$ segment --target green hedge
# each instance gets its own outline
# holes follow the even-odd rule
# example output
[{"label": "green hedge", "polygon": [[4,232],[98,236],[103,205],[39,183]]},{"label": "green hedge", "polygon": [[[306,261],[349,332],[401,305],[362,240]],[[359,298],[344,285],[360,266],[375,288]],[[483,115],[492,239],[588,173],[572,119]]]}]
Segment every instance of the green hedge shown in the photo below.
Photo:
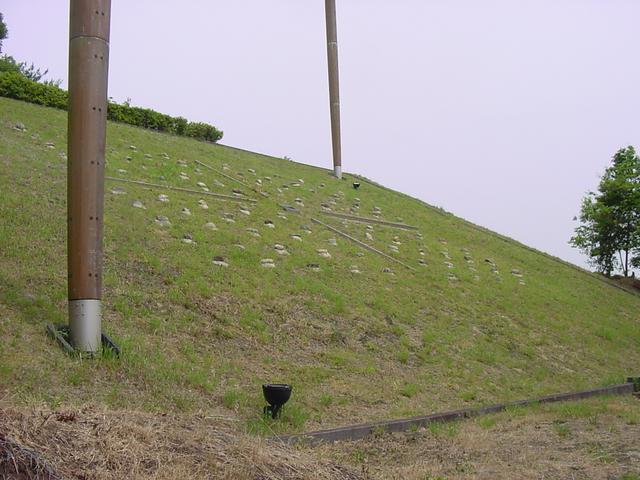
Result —
[{"label": "green hedge", "polygon": [[[112,102],[108,102],[108,119],[114,121],[173,134],[190,137],[211,142],[217,142],[222,138],[223,132],[208,124],[199,122],[190,122],[181,117],[173,117],[151,110]],[[68,92],[54,85],[35,82],[17,72],[7,71],[0,73],[0,96],[60,109],[67,110],[68,106]]]}]

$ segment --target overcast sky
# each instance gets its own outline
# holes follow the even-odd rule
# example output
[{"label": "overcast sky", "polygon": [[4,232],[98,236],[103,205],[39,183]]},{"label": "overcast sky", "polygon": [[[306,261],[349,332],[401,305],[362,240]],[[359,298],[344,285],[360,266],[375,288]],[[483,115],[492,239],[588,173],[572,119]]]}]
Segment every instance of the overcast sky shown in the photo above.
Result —
[{"label": "overcast sky", "polygon": [[[639,145],[640,70],[637,23],[640,18],[640,0],[337,0],[343,131],[343,170],[359,173],[535,247],[584,266],[584,257],[568,245],[583,194],[597,187],[598,179],[615,151],[622,146]],[[131,97],[133,104],[214,124],[226,132],[223,143],[330,168],[331,157],[323,0],[113,0],[109,96],[121,101]],[[5,53],[50,69],[50,77],[62,79],[66,86],[68,38],[68,0],[0,0],[11,37],[4,44]]]}]

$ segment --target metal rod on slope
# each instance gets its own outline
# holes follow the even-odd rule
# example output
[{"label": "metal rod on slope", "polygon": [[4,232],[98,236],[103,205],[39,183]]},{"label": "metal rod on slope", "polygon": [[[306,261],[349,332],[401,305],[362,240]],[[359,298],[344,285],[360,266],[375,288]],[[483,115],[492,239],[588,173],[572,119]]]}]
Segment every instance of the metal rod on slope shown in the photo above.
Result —
[{"label": "metal rod on slope", "polygon": [[134,184],[147,187],[157,188],[188,193],[203,196],[210,196],[222,200],[253,203],[257,203],[257,200],[245,196],[237,197],[229,195],[215,193],[211,192],[201,191],[183,188],[151,183],[135,180],[116,178],[118,177],[104,177],[107,179],[105,180]]},{"label": "metal rod on slope", "polygon": [[341,140],[340,111],[339,78],[339,65],[337,35],[337,30],[336,7],[335,0],[325,0],[328,66],[330,98],[331,125],[334,174],[338,179],[342,179]]},{"label": "metal rod on slope", "polygon": [[396,222],[392,222],[365,217],[358,216],[339,213],[337,212],[320,212],[322,215],[334,217],[342,219],[361,223],[382,225],[400,229],[416,231],[420,229],[417,227],[404,224]]},{"label": "metal rod on slope", "polygon": [[111,0],[70,0],[68,155],[68,288],[70,341],[75,350],[82,352],[97,352],[101,346],[101,299],[102,293],[104,174],[106,131],[110,22]]},{"label": "metal rod on slope", "polygon": [[259,194],[264,197],[268,197],[268,194],[257,189],[240,180],[233,177],[200,161],[199,160],[195,160],[196,163],[214,172],[223,177],[240,184]]},{"label": "metal rod on slope", "polygon": [[409,265],[367,244],[355,238],[350,235],[335,228],[315,218],[311,218],[312,222],[322,226],[335,233],[355,243],[365,249],[372,252],[377,254],[387,259],[399,264],[408,269],[414,272],[418,271]]}]

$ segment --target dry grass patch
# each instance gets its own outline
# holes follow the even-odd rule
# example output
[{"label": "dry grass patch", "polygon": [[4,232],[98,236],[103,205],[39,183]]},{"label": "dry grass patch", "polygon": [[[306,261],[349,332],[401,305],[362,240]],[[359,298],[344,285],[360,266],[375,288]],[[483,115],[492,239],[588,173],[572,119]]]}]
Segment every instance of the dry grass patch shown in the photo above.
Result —
[{"label": "dry grass patch", "polygon": [[112,412],[91,408],[70,411],[48,411],[0,410],[0,478],[37,479],[168,479],[189,478],[273,480],[280,479],[341,479],[348,480],[361,478],[354,468],[344,467],[330,461],[317,462],[309,452],[300,451],[237,433],[237,423],[231,419],[193,415],[185,416],[140,413],[123,411]]},{"label": "dry grass patch", "polygon": [[358,466],[367,479],[429,480],[462,479],[502,479],[519,480],[540,479],[611,480],[640,478],[640,425],[638,419],[640,404],[636,398],[620,398],[589,401],[513,410],[502,414],[480,417],[476,420],[449,424],[437,424],[413,433],[384,435],[364,441],[323,446],[318,450],[321,457]]}]

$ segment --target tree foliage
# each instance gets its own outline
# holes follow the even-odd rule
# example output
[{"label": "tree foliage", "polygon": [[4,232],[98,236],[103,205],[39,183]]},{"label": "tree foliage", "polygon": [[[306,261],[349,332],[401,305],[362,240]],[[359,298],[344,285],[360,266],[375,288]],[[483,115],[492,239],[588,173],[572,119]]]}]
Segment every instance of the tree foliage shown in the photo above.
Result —
[{"label": "tree foliage", "polygon": [[4,18],[2,12],[0,12],[0,53],[2,50],[2,43],[7,37],[8,39],[8,29],[6,23],[4,22]]},{"label": "tree foliage", "polygon": [[43,81],[44,76],[49,72],[46,68],[43,72],[32,63],[28,64],[25,62],[17,62],[12,56],[6,55],[2,55],[0,58],[0,73],[7,72],[16,72],[22,75],[28,79],[35,82],[41,82],[54,85],[59,86],[61,82],[60,80],[53,80]]},{"label": "tree foliage", "polygon": [[[28,64],[25,62],[18,62],[11,56],[5,54],[5,55],[0,56],[0,73],[5,72],[16,72],[21,74],[31,80],[37,82],[43,81],[44,76],[49,72],[46,70],[42,71],[32,63]],[[0,53],[2,50],[2,41],[8,37],[8,29],[3,17],[3,15],[0,11]],[[52,84],[58,86],[60,85],[61,81],[59,80],[50,80],[43,83]]]},{"label": "tree foliage", "polygon": [[[0,55],[0,96],[65,110],[68,108],[68,92],[60,88],[61,80],[42,80],[49,70],[42,71],[33,64],[17,61],[9,55]],[[115,121],[177,135],[186,136],[214,143],[222,139],[223,135],[222,131],[211,125],[199,122],[190,122],[182,117],[173,117],[148,109],[130,106],[130,99],[121,104],[112,101],[108,101],[107,119]],[[0,13],[0,48],[2,39],[6,38],[8,33],[6,25],[3,21],[2,13]]]},{"label": "tree foliage", "polygon": [[25,101],[31,103],[62,109],[67,109],[68,105],[68,96],[67,92],[54,85],[32,81],[17,71],[8,71],[6,72],[0,72],[0,96]]},{"label": "tree foliage", "polygon": [[[190,122],[181,117],[174,117],[154,111],[154,110],[131,106],[128,102],[120,104],[109,100],[107,118],[110,120],[167,133],[184,136],[216,143],[223,137],[223,132],[209,124],[197,122]],[[18,70],[10,68],[2,72],[2,63],[0,58],[0,96],[65,110],[68,108],[68,92],[58,87],[55,83],[33,81]]]},{"label": "tree foliage", "polygon": [[602,273],[610,275],[617,270],[621,270],[624,276],[628,276],[632,268],[640,266],[640,158],[633,147],[621,148],[614,156],[611,166],[607,168],[598,186],[598,192],[591,192],[583,199],[580,214],[580,224],[575,230],[575,235],[571,238],[570,243],[588,255],[592,264]]}]

